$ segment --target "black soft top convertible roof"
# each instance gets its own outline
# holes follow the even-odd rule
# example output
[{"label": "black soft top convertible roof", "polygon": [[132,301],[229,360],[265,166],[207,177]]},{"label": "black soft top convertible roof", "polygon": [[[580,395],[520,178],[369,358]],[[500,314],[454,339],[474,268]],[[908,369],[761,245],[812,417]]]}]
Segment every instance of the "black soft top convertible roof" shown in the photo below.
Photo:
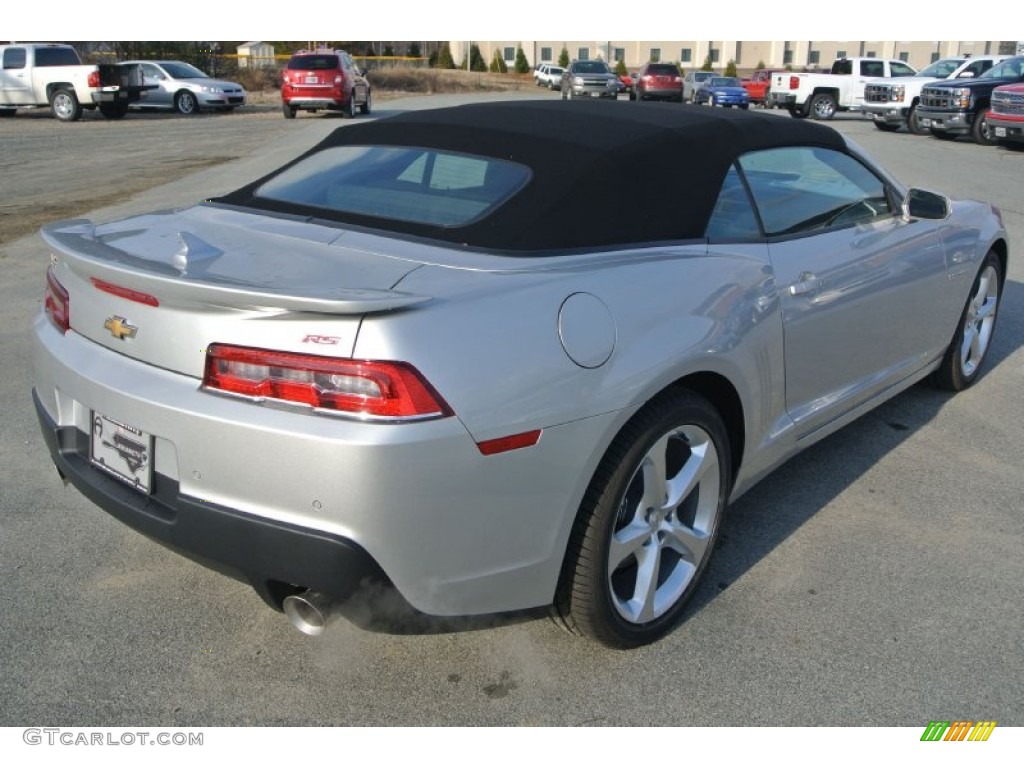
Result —
[{"label": "black soft top convertible roof", "polygon": [[344,145],[382,145],[432,148],[511,160],[531,168],[532,180],[489,215],[460,227],[444,227],[322,209],[256,197],[253,193],[279,170],[213,202],[333,221],[488,250],[532,251],[615,247],[702,237],[726,172],[735,158],[750,150],[795,145],[846,148],[841,135],[828,127],[802,120],[748,112],[662,104],[550,100],[498,102],[402,113],[395,117],[341,127],[287,167],[326,148]]}]

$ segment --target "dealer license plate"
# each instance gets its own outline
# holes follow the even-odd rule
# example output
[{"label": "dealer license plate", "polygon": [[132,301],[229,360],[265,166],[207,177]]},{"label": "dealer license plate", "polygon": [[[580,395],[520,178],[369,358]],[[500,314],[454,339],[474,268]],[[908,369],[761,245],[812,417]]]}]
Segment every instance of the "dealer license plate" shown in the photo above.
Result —
[{"label": "dealer license plate", "polygon": [[319,78],[315,76],[305,76],[305,84],[316,84],[319,82]]},{"label": "dealer license plate", "polygon": [[1005,127],[999,126],[994,126],[993,129],[996,137],[1005,138],[1007,133]]},{"label": "dealer license plate", "polygon": [[152,436],[136,428],[109,418],[97,412],[93,412],[90,446],[90,460],[92,464],[104,470],[129,485],[148,494],[151,488],[153,443]]}]

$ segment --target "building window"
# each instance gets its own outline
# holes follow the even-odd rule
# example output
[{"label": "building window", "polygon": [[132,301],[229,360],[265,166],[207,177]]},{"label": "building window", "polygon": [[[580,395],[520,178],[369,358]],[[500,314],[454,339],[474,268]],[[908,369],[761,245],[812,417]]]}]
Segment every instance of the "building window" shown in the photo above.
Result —
[{"label": "building window", "polygon": [[688,48],[682,48],[680,52],[680,63],[690,63],[692,60],[692,49]]},{"label": "building window", "polygon": [[580,60],[587,60],[590,58],[589,53],[589,47],[580,47],[578,50],[578,54],[577,58]]},{"label": "building window", "polygon": [[909,58],[909,52],[905,51],[901,51],[898,55],[899,60],[904,62],[908,62]]},{"label": "building window", "polygon": [[625,48],[614,48],[614,55],[613,57],[614,61],[625,61]]},{"label": "building window", "polygon": [[548,62],[552,61],[552,47],[542,47],[541,50],[540,58],[542,62]]},{"label": "building window", "polygon": [[719,60],[719,49],[711,48],[709,52],[710,59],[712,63],[717,63]]},{"label": "building window", "polygon": [[875,58],[876,56],[876,52],[872,50],[867,52],[866,55],[867,58]]},{"label": "building window", "polygon": [[836,54],[836,58],[841,59],[843,59],[847,57],[847,51],[845,50],[839,50]]},{"label": "building window", "polygon": [[649,60],[652,62],[660,62],[661,58],[661,48],[651,48]]},{"label": "building window", "polygon": [[937,51],[932,51],[930,59],[930,63],[934,63],[935,62],[940,58],[940,53]]},{"label": "building window", "polygon": [[820,52],[816,50],[811,50],[808,54],[808,64],[818,65],[820,59]]},{"label": "building window", "polygon": [[786,65],[793,64],[793,50],[785,50],[784,53],[783,63]]}]

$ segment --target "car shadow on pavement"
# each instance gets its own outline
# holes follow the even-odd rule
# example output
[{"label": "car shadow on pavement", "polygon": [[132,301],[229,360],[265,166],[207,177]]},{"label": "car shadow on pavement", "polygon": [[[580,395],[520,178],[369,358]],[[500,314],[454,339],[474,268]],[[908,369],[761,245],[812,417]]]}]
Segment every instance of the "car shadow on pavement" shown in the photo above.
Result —
[{"label": "car shadow on pavement", "polygon": [[[686,611],[687,619],[697,613],[773,551],[878,463],[936,417],[958,394],[938,389],[925,379],[785,463],[730,506],[716,545],[716,552]],[[978,385],[983,387],[985,379],[1024,344],[1024,284],[1006,280],[1000,303],[997,325]]]}]

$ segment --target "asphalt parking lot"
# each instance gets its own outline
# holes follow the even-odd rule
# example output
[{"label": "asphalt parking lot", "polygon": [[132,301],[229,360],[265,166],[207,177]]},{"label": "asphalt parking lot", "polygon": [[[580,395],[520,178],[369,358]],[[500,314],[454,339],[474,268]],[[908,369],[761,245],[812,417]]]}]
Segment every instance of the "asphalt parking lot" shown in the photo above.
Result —
[{"label": "asphalt parking lot", "polygon": [[[987,371],[974,388],[954,397],[918,385],[788,463],[731,507],[718,551],[681,628],[660,643],[632,652],[612,652],[564,634],[545,618],[527,618],[473,631],[411,635],[378,635],[338,622],[320,639],[301,635],[246,587],[192,563],[126,528],[59,481],[39,435],[32,403],[29,325],[40,304],[47,251],[33,234],[0,240],[0,350],[6,369],[0,380],[0,601],[0,725],[536,725],[824,725],[923,726],[935,719],[997,720],[1000,725],[1024,725],[1024,471],[1024,349],[1024,270],[1019,253],[1024,237],[1024,152],[877,131],[866,119],[844,115],[833,122],[905,183],[998,204],[1011,238],[1010,270]],[[65,124],[26,115],[0,121],[0,213],[17,218],[82,215],[101,220],[183,205],[234,189],[291,158],[346,121],[328,115],[285,121],[276,110],[194,118],[159,116]],[[436,95],[382,103],[374,115],[470,100]],[[609,197],[610,216],[627,211],[628,189]],[[538,89],[499,98],[558,98]]]}]

